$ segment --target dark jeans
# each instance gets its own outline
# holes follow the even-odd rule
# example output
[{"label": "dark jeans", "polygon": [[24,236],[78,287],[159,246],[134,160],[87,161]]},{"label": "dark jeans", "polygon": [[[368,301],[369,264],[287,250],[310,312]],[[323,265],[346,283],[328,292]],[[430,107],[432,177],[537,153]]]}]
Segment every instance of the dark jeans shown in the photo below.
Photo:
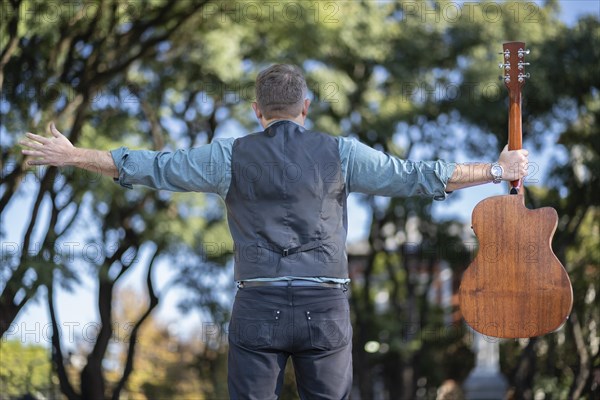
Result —
[{"label": "dark jeans", "polygon": [[348,399],[352,384],[352,331],[349,315],[349,306],[346,294],[342,289],[311,287],[250,287],[239,290],[235,299],[229,331],[228,385],[231,399],[252,399],[261,400],[278,399],[282,388],[285,367],[288,357],[292,357],[299,395],[303,399]]}]

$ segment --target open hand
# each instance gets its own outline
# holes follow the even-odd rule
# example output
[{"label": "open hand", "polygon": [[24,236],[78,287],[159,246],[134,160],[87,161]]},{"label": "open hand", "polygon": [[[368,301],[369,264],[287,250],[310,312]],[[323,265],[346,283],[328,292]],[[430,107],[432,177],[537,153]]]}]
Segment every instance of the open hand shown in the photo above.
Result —
[{"label": "open hand", "polygon": [[24,147],[22,154],[33,157],[33,159],[28,161],[28,165],[40,165],[63,166],[68,164],[73,155],[75,148],[69,140],[57,130],[53,122],[50,122],[48,129],[52,136],[46,137],[27,132],[26,136],[28,140],[22,140],[18,143]]},{"label": "open hand", "polygon": [[503,173],[502,180],[509,181],[516,181],[528,175],[528,151],[524,149],[516,150],[508,150],[508,145],[506,145],[500,155],[498,162],[503,168],[504,172]]}]

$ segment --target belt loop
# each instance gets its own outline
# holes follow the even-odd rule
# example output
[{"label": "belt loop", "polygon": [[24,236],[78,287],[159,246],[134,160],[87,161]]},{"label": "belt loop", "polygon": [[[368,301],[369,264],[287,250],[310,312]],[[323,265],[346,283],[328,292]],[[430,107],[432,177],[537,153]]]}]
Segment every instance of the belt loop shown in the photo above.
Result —
[{"label": "belt loop", "polygon": [[287,257],[289,254],[289,250],[290,249],[287,248],[283,249],[282,254],[283,257]]},{"label": "belt loop", "polygon": [[344,283],[343,282],[342,287],[344,293],[348,291],[348,283]]}]

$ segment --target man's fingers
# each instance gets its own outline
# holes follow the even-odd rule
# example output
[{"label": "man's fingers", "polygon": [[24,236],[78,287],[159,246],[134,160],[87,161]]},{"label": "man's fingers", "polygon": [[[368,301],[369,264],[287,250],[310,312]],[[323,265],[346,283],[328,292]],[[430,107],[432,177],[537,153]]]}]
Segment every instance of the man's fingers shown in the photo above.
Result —
[{"label": "man's fingers", "polygon": [[36,147],[34,146],[41,146],[39,143],[30,141],[22,140],[18,142],[21,146],[32,149]]},{"label": "man's fingers", "polygon": [[32,149],[41,150],[45,147],[43,145],[37,142],[27,141],[26,141],[23,140],[18,143],[23,146]]},{"label": "man's fingers", "polygon": [[25,133],[26,138],[18,142],[23,148],[21,151],[23,155],[30,157],[32,159],[27,159],[26,164],[31,166],[54,165],[59,165],[62,163],[54,161],[60,156],[62,140],[64,137],[56,128],[54,122],[50,122],[47,126],[47,130],[52,136],[50,137],[42,136],[29,132]]},{"label": "man's fingers", "polygon": [[46,165],[48,165],[48,163],[42,159],[34,159],[36,160],[31,160],[27,161],[27,164],[31,166]]},{"label": "man's fingers", "polygon": [[42,157],[44,154],[42,152],[34,150],[22,150],[22,154],[29,156],[36,157]]},{"label": "man's fingers", "polygon": [[48,165],[47,161],[44,159],[44,155],[40,152],[33,150],[22,150],[22,154],[26,156],[26,162],[25,160],[26,165],[33,166],[44,165]]},{"label": "man's fingers", "polygon": [[49,142],[49,139],[45,137],[29,132],[27,132],[26,135],[29,139],[36,141],[40,143],[45,144]]},{"label": "man's fingers", "polygon": [[63,135],[56,129],[54,122],[50,122],[49,127],[51,129],[49,129],[53,136],[58,138],[59,137]]}]

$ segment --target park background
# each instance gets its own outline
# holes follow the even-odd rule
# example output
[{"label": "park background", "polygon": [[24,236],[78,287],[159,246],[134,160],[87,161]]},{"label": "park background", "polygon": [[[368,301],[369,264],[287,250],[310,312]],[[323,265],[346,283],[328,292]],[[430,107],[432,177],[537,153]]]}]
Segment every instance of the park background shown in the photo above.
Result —
[{"label": "park background", "polygon": [[[507,140],[507,95],[499,76],[501,44],[512,39],[528,42],[531,78],[524,88],[524,132],[531,163],[526,192],[529,207],[553,206],[561,218],[552,246],[571,277],[575,295],[572,315],[561,330],[543,337],[500,342],[500,365],[514,399],[599,398],[600,387],[599,324],[600,254],[599,197],[600,155],[600,30],[598,1],[481,2],[421,1],[2,1],[0,48],[2,179],[0,187],[1,238],[0,301],[0,398],[16,398],[27,393],[42,398],[97,399],[226,398],[226,335],[228,314],[233,295],[231,239],[227,231],[223,203],[213,195],[158,192],[139,187],[129,191],[96,174],[65,168],[27,168],[17,143],[26,131],[43,133],[50,120],[78,146],[109,149],[124,146],[168,151],[260,130],[250,108],[257,71],[275,62],[295,63],[305,70],[313,101],[307,126],[336,135],[350,136],[402,158],[457,161],[493,161]],[[472,334],[461,321],[455,295],[461,275],[476,252],[477,241],[470,229],[469,214],[479,199],[505,192],[506,187],[488,185],[452,195],[446,202],[351,195],[349,244],[354,345],[355,397],[365,399],[432,399],[447,379],[462,383],[473,368]],[[286,398],[295,398],[293,372],[286,375]]]}]

